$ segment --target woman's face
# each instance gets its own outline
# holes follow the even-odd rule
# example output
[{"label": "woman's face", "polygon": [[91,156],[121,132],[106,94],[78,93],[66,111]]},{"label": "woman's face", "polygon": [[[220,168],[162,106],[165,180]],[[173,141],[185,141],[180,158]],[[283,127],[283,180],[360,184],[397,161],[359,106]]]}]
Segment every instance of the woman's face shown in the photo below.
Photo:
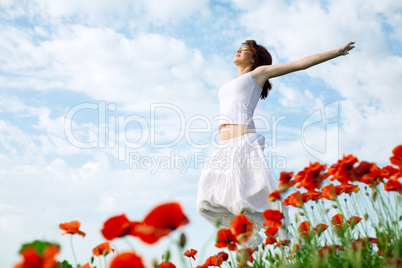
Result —
[{"label": "woman's face", "polygon": [[248,46],[245,46],[238,50],[233,60],[233,62],[237,65],[244,65],[249,66],[247,65],[252,65],[254,60],[253,59],[253,53],[249,50]]}]

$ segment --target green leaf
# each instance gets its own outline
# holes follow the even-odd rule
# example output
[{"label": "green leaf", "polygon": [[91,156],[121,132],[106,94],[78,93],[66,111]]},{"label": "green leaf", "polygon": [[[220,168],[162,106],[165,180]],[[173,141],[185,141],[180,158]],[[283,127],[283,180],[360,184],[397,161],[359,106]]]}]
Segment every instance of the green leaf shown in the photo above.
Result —
[{"label": "green leaf", "polygon": [[60,263],[61,262],[58,263],[60,268],[73,268],[73,266],[72,265],[67,262],[69,261],[64,260],[64,261]]},{"label": "green leaf", "polygon": [[57,244],[45,241],[37,240],[36,240],[30,243],[26,243],[22,245],[20,251],[19,249],[19,253],[20,253],[25,250],[25,249],[30,247],[35,249],[38,253],[40,255],[42,255],[46,247],[51,246],[55,246],[59,248],[61,247]]}]

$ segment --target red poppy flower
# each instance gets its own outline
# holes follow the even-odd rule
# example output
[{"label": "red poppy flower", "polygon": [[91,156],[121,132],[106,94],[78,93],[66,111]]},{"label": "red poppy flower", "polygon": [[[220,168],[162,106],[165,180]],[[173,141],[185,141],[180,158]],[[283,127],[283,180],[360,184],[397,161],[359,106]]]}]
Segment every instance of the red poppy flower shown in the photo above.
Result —
[{"label": "red poppy flower", "polygon": [[271,245],[276,243],[277,241],[277,239],[273,236],[268,235],[266,238],[265,243],[265,245]]},{"label": "red poppy flower", "polygon": [[294,186],[294,182],[292,181],[291,180],[293,176],[294,173],[292,172],[288,172],[282,171],[280,174],[280,176],[278,186],[279,192],[284,192],[289,188],[293,186]]},{"label": "red poppy flower", "polygon": [[122,215],[115,216],[110,218],[105,222],[101,231],[106,240],[113,240],[111,239],[122,237],[130,233],[131,223],[128,219],[125,214],[120,214]]},{"label": "red poppy flower", "polygon": [[147,225],[153,226],[159,229],[166,229],[170,231],[175,230],[180,226],[188,224],[189,222],[188,218],[184,214],[181,207],[178,203],[173,202],[171,203],[165,203],[156,207],[145,217],[143,222]]},{"label": "red poppy flower", "polygon": [[157,242],[161,238],[167,235],[172,231],[183,225],[190,223],[188,219],[184,214],[181,208],[180,204],[173,202],[171,203],[165,203],[156,207],[146,216],[142,222],[131,222],[130,227],[129,234],[133,236],[139,237],[142,241],[149,244],[153,244]]},{"label": "red poppy flower", "polygon": [[169,262],[161,262],[163,263],[159,264],[158,268],[176,268],[176,267],[173,263]]},{"label": "red poppy flower", "polygon": [[393,172],[393,169],[387,168],[380,168],[375,165],[369,173],[364,175],[363,176],[361,180],[361,182],[362,182],[369,185],[374,185],[374,184],[378,185],[380,181],[381,182],[384,182],[384,179],[390,177],[390,172]]},{"label": "red poppy flower", "polygon": [[205,262],[202,267],[216,266],[221,267],[222,263],[228,259],[228,254],[224,252],[221,252],[216,255],[209,257]]},{"label": "red poppy flower", "polygon": [[331,223],[334,225],[343,223],[344,219],[344,218],[343,214],[337,214],[333,216],[331,220]]},{"label": "red poppy flower", "polygon": [[239,242],[247,242],[248,238],[252,235],[253,227],[253,222],[249,221],[249,220],[246,215],[242,214],[238,215],[236,215],[234,219],[230,224],[233,229],[233,233],[236,237]]},{"label": "red poppy flower", "polygon": [[390,178],[395,175],[399,175],[400,170],[393,167],[393,166],[387,165],[389,166],[386,166],[382,168],[381,169],[382,177],[389,179]]},{"label": "red poppy flower", "polygon": [[398,145],[398,146],[394,148],[392,152],[393,154],[393,155],[390,159],[391,163],[394,165],[398,166],[401,171],[402,169],[402,145]]},{"label": "red poppy flower", "polygon": [[331,184],[326,186],[321,189],[322,192],[321,193],[322,197],[328,200],[332,200],[332,201],[336,200],[337,196],[337,193],[333,184]]},{"label": "red poppy flower", "polygon": [[315,230],[316,234],[320,235],[321,233],[325,231],[328,227],[328,225],[322,223],[317,225],[316,224]]},{"label": "red poppy flower", "polygon": [[281,221],[283,218],[283,214],[278,210],[274,210],[268,209],[270,210],[266,210],[262,213],[265,220],[264,224],[262,225],[265,227],[267,226],[275,228],[276,227],[280,227],[282,226],[282,222]]},{"label": "red poppy flower", "polygon": [[342,184],[344,185],[335,186],[335,189],[337,189],[337,187],[342,187],[344,192],[347,193],[355,192],[357,193],[360,189],[357,185],[349,184]]},{"label": "red poppy flower", "polygon": [[396,191],[400,194],[402,194],[402,185],[397,178],[395,179],[389,179],[384,185],[384,190],[387,191]]},{"label": "red poppy flower", "polygon": [[347,224],[345,227],[344,222],[344,216],[341,214],[336,214],[336,215],[332,217],[331,222],[334,226],[334,228],[335,234],[340,235],[341,235],[344,230],[344,228],[346,228]]},{"label": "red poppy flower", "polygon": [[316,191],[311,191],[309,192],[301,193],[301,197],[302,197],[304,203],[308,202],[310,200],[314,201],[317,200],[321,199],[322,197],[321,193]]},{"label": "red poppy flower", "polygon": [[101,255],[105,256],[109,254],[110,252],[114,252],[114,249],[110,247],[110,243],[109,242],[105,242],[105,243],[100,244],[93,249],[93,254],[96,256],[101,256]]},{"label": "red poppy flower", "polygon": [[354,169],[354,173],[356,180],[371,186],[375,185],[379,183],[376,179],[376,178],[380,173],[380,169],[375,163],[371,163],[364,161],[363,161]]},{"label": "red poppy flower", "polygon": [[347,155],[349,156],[345,156],[335,164],[332,165],[328,170],[328,174],[333,175],[330,179],[330,181],[337,180],[342,184],[348,184],[350,180],[351,181],[355,181],[352,175],[352,172],[354,164],[358,162],[358,160],[355,156],[351,155]]},{"label": "red poppy flower", "polygon": [[298,231],[301,237],[309,237],[309,232],[311,225],[309,221],[303,221],[299,226]]},{"label": "red poppy flower", "polygon": [[228,259],[229,255],[225,252],[220,252],[215,256],[218,258],[222,260],[223,261],[229,260]]},{"label": "red poppy flower", "polygon": [[133,252],[124,252],[126,253],[121,253],[115,257],[112,261],[110,265],[110,268],[117,268],[128,267],[145,268],[145,267],[140,256],[137,255]]},{"label": "red poppy flower", "polygon": [[21,268],[42,267],[55,268],[59,267],[57,262],[55,259],[56,256],[59,252],[59,247],[58,247],[54,245],[49,245],[43,250],[42,254],[38,252],[36,248],[30,246],[23,249],[20,253],[23,257],[24,260],[20,263],[14,266],[14,268]]},{"label": "red poppy flower", "polygon": [[311,192],[315,192],[316,190],[320,188],[321,182],[327,178],[328,174],[324,172],[326,169],[326,165],[323,165],[318,162],[314,162],[316,163],[310,163],[310,165],[299,172],[298,173],[295,177],[294,181],[297,183],[296,188],[299,188],[304,187],[307,191]]},{"label": "red poppy flower", "polygon": [[284,204],[285,206],[289,206],[289,205],[294,207],[299,208],[303,207],[304,203],[302,196],[300,192],[301,191],[298,191],[291,194],[287,197],[284,200]]},{"label": "red poppy flower", "polygon": [[80,224],[82,224],[78,221],[70,221],[72,222],[61,223],[59,226],[61,230],[67,231],[62,235],[67,234],[78,234],[83,236],[84,238],[86,234],[83,232],[79,230]]},{"label": "red poppy flower", "polygon": [[299,226],[298,230],[299,234],[301,232],[305,232],[309,230],[311,226],[311,223],[308,221],[303,221]]},{"label": "red poppy flower", "polygon": [[270,227],[266,229],[264,233],[267,235],[275,236],[279,229],[276,227]]},{"label": "red poppy flower", "polygon": [[351,226],[352,228],[362,220],[363,219],[357,216],[352,216],[354,217],[350,217],[348,221],[350,227]]},{"label": "red poppy flower", "polygon": [[279,200],[281,200],[280,192],[278,190],[274,190],[269,196],[269,200],[268,198],[267,202],[273,202]]},{"label": "red poppy flower", "polygon": [[161,238],[169,234],[171,230],[167,229],[160,229],[150,225],[146,225],[145,223],[141,222],[131,222],[129,234],[133,236],[137,237],[143,241],[144,242],[149,244],[153,244],[157,242]]},{"label": "red poppy flower", "polygon": [[335,250],[343,250],[344,248],[343,246],[337,245],[327,245],[329,246],[325,246],[319,249],[319,251],[318,251],[320,256],[323,257],[328,254],[333,254],[331,253]]},{"label": "red poppy flower", "polygon": [[215,256],[211,256],[207,258],[205,262],[201,267],[205,268],[203,267],[216,266],[221,267],[222,263],[221,261],[219,264],[217,257]]},{"label": "red poppy flower", "polygon": [[265,245],[272,244],[276,243],[277,241],[275,237],[274,237],[278,231],[279,229],[276,227],[270,227],[266,229],[264,233],[265,233],[267,237],[265,243]]},{"label": "red poppy flower", "polygon": [[226,228],[222,228],[217,232],[217,236],[215,246],[218,248],[227,248],[232,251],[237,249],[237,247],[236,243],[238,243],[237,239],[236,238],[230,229]]},{"label": "red poppy flower", "polygon": [[194,256],[196,255],[198,251],[193,249],[189,249],[191,250],[186,250],[184,254],[186,256],[190,258],[191,257],[195,260],[196,260]]}]

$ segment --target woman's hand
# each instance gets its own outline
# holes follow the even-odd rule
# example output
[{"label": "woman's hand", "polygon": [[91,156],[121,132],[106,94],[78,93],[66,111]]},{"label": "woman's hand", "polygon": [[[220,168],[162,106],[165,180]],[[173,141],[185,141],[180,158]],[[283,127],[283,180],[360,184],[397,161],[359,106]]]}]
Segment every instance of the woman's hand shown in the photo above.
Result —
[{"label": "woman's hand", "polygon": [[339,51],[340,49],[340,55],[345,55],[349,54],[349,51],[353,49],[354,47],[355,49],[354,43],[356,42],[350,42],[346,44],[341,47],[340,47]]}]

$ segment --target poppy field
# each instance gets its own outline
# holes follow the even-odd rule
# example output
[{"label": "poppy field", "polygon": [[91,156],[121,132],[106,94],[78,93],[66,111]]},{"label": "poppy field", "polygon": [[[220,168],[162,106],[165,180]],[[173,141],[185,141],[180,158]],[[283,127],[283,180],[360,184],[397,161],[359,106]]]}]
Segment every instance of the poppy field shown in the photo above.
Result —
[{"label": "poppy field", "polygon": [[[297,173],[283,171],[280,176],[278,189],[267,196],[267,202],[282,202],[289,209],[290,225],[284,226],[284,216],[280,210],[264,210],[264,242],[256,248],[247,247],[254,238],[253,223],[245,214],[238,214],[231,223],[231,228],[217,228],[215,244],[216,254],[204,259],[197,258],[198,249],[186,248],[186,237],[183,232],[175,243],[181,253],[179,263],[172,263],[170,251],[162,252],[162,258],[154,261],[153,267],[193,267],[247,267],[251,268],[268,267],[401,267],[402,245],[402,199],[402,185],[400,181],[402,174],[402,145],[398,145],[392,152],[389,165],[381,167],[374,163],[359,160],[353,155],[347,155],[329,167],[318,162],[312,163]],[[88,262],[81,264],[77,263],[72,246],[74,260],[58,260],[60,246],[54,243],[38,240],[22,245],[20,251],[21,259],[16,261],[14,268],[68,268],[72,267],[89,268],[102,268],[145,267],[145,262],[139,249],[121,252],[113,246],[113,240],[125,238],[138,239],[147,244],[151,245],[183,228],[189,221],[180,204],[175,202],[159,204],[140,221],[132,221],[124,214],[113,216],[105,220],[100,230],[105,240],[102,244],[94,245],[93,251],[88,253]],[[80,230],[80,221],[72,221],[59,224],[62,235],[86,237],[85,230]],[[279,235],[280,227],[288,234],[285,238]]]}]

